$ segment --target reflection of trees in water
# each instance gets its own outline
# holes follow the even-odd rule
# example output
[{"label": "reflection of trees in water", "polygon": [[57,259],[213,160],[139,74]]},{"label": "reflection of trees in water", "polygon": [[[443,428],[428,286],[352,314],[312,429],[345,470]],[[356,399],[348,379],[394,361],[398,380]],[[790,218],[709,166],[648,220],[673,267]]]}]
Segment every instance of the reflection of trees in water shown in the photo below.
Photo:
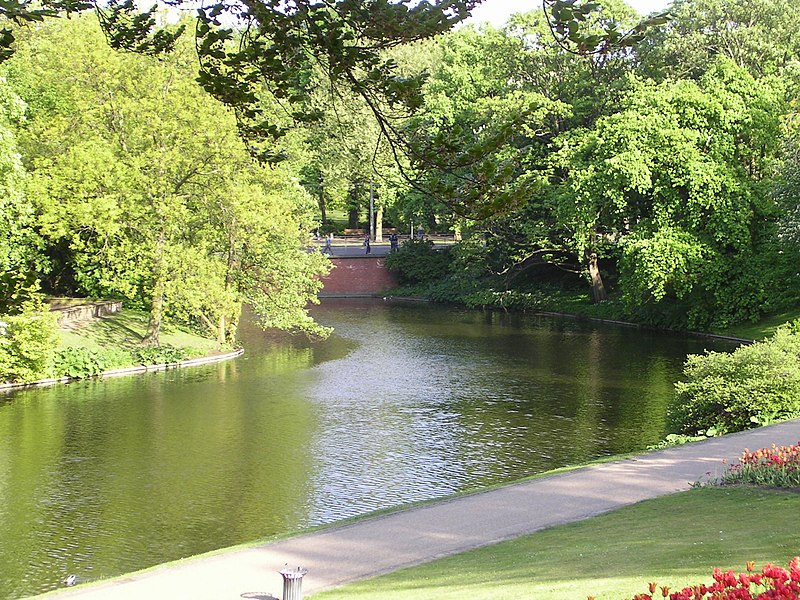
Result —
[{"label": "reflection of trees in water", "polygon": [[510,480],[602,454],[639,449],[660,437],[666,401],[687,351],[700,352],[705,342],[628,329],[513,315],[472,312],[428,306],[402,306],[373,301],[327,303],[314,312],[323,324],[336,326],[336,333],[323,343],[243,329],[245,355],[233,361],[203,367],[19,392],[0,406],[0,564],[4,565],[0,596],[21,596],[57,586],[66,571],[85,577],[110,575],[371,510]]}]

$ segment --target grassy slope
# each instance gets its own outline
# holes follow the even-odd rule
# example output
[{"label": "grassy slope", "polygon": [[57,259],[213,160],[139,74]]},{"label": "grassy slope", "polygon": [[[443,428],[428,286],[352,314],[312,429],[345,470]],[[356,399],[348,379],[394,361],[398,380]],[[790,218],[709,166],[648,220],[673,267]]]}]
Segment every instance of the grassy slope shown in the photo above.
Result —
[{"label": "grassy slope", "polygon": [[[137,349],[147,330],[148,315],[143,312],[127,309],[118,313],[86,322],[76,326],[59,329],[60,347],[85,347],[93,349],[110,348],[129,350]],[[162,345],[170,345],[176,347],[198,349],[197,354],[208,354],[216,348],[216,342],[167,325],[161,330],[160,341]]]},{"label": "grassy slope", "polygon": [[724,330],[715,333],[748,339],[761,340],[773,334],[778,326],[788,322],[800,319],[800,306],[796,310],[766,316],[765,318],[756,323],[741,323]]},{"label": "grassy slope", "polygon": [[800,494],[786,491],[745,488],[705,488],[644,502],[585,521],[553,528],[529,536],[446,558],[313,596],[315,600],[461,600],[465,598],[553,600],[582,599],[592,595],[598,599],[617,600],[646,592],[648,582],[655,581],[676,590],[689,585],[710,582],[713,567],[744,571],[747,560],[754,560],[759,567],[769,561],[785,566],[792,557],[800,553]]}]

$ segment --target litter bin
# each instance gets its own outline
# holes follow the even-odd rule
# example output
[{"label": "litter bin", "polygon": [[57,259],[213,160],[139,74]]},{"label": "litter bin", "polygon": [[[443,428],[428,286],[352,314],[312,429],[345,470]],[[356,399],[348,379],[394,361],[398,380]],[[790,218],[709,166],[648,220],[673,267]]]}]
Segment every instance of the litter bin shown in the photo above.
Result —
[{"label": "litter bin", "polygon": [[283,578],[283,600],[302,600],[302,580],[304,576],[308,571],[303,567],[289,568],[288,566],[283,568],[280,572]]}]

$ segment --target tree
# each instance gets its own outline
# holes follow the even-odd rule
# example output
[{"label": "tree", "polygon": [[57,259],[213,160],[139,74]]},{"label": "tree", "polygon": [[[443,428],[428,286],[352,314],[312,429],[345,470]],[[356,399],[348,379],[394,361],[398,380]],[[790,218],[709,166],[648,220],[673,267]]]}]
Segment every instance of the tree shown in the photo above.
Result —
[{"label": "tree", "polygon": [[728,61],[720,61],[699,82],[687,81],[637,84],[617,114],[601,118],[593,128],[573,131],[559,138],[558,166],[566,175],[556,209],[562,223],[570,228],[573,247],[578,254],[589,258],[604,251],[621,252],[621,286],[630,308],[643,309],[668,297],[679,300],[693,294],[692,303],[697,312],[686,317],[690,326],[703,327],[753,315],[763,301],[764,277],[749,275],[760,244],[770,237],[768,224],[777,217],[763,184],[772,174],[772,163],[779,150],[781,119],[784,109],[782,87],[778,81],[755,81],[747,72]]},{"label": "tree", "polygon": [[489,28],[479,32],[471,28],[465,28],[440,40],[441,61],[437,64],[425,89],[425,109],[409,121],[405,131],[410,141],[407,155],[416,175],[412,179],[419,192],[447,205],[452,212],[464,218],[482,220],[510,210],[528,198],[541,182],[540,160],[554,126],[569,111],[565,105],[521,84],[507,68],[515,46],[508,44],[504,33]]},{"label": "tree", "polygon": [[0,312],[14,311],[16,306],[28,297],[35,284],[30,275],[43,261],[40,251],[40,240],[35,230],[33,221],[34,211],[25,194],[26,174],[18,148],[14,128],[24,118],[25,104],[11,89],[4,79],[0,79]]},{"label": "tree", "polygon": [[[291,123],[315,121],[321,115],[310,106],[311,95],[332,84],[342,86],[365,100],[386,134],[392,128],[388,125],[392,109],[412,110],[420,105],[419,87],[424,76],[405,77],[398,75],[396,63],[385,57],[385,51],[402,44],[432,37],[447,30],[468,16],[469,10],[481,0],[433,0],[429,2],[378,0],[359,2],[344,0],[322,3],[305,0],[266,0],[253,4],[238,5],[220,2],[198,9],[198,22],[195,33],[201,68],[199,80],[203,87],[223,103],[235,109],[241,135],[248,141],[251,152],[261,160],[275,160],[270,141],[284,134]],[[133,18],[136,12],[132,5],[111,4],[109,24]],[[290,123],[263,108],[265,90],[273,101],[283,106]],[[112,46],[129,47],[128,39],[111,35]]]},{"label": "tree", "polygon": [[710,68],[718,58],[727,58],[757,77],[794,73],[793,78],[797,78],[796,58],[800,52],[800,42],[796,33],[800,27],[800,13],[794,0],[676,0],[670,10],[670,20],[649,30],[642,43],[637,46],[636,51],[645,73],[654,78],[698,78]]},{"label": "tree", "polygon": [[[75,19],[68,23],[53,23],[37,32],[14,60],[10,73],[24,95],[30,96],[31,118],[24,135],[33,183],[30,189],[39,206],[41,230],[72,270],[76,285],[83,293],[124,296],[151,311],[146,343],[156,344],[165,314],[200,322],[222,342],[230,341],[242,302],[268,294],[276,301],[261,301],[263,322],[289,327],[289,321],[308,331],[322,332],[303,314],[317,287],[314,276],[324,271],[322,260],[300,254],[308,224],[306,196],[283,169],[271,173],[253,166],[237,134],[234,119],[193,83],[193,54],[184,43],[165,59],[115,53],[104,44],[100,30],[88,19]],[[268,231],[280,231],[287,239],[279,239]]]},{"label": "tree", "polygon": [[[307,106],[313,91],[331,84],[343,86],[365,99],[385,135],[392,143],[400,143],[399,131],[391,124],[390,114],[397,108],[413,110],[421,105],[420,87],[425,75],[401,76],[394,61],[386,58],[385,51],[401,44],[429,38],[446,31],[465,18],[481,0],[337,0],[321,3],[310,0],[265,0],[242,4],[220,1],[199,7],[185,0],[173,0],[167,3],[172,10],[188,9],[197,11],[195,42],[201,66],[199,80],[205,89],[236,112],[240,134],[247,140],[250,152],[261,160],[279,160],[269,143],[286,132],[287,120],[264,108],[264,92],[284,107],[289,123],[314,121],[319,115]],[[171,50],[186,27],[158,27],[158,4],[142,12],[132,0],[46,0],[34,6],[23,0],[11,0],[0,6],[0,21],[6,25],[0,32],[0,63],[13,55],[16,26],[94,8],[111,47],[154,55]],[[558,44],[584,54],[606,55],[628,47],[640,40],[647,28],[664,20],[663,14],[651,17],[627,32],[595,2],[578,0],[542,0],[551,31]],[[327,75],[322,81],[312,75],[316,67]]]},{"label": "tree", "polygon": [[[583,57],[566,51],[555,42],[541,12],[515,15],[503,30],[466,28],[439,39],[442,57],[432,70],[432,77],[425,89],[425,109],[414,120],[415,132],[421,140],[416,167],[425,177],[419,187],[468,221],[473,232],[486,240],[491,271],[505,273],[511,278],[532,267],[548,263],[574,272],[577,268],[548,198],[553,166],[549,158],[554,151],[553,141],[562,133],[578,126],[588,127],[601,116],[614,110],[632,63],[626,56],[598,55]],[[606,13],[622,23],[633,18],[629,7],[612,5]]]}]

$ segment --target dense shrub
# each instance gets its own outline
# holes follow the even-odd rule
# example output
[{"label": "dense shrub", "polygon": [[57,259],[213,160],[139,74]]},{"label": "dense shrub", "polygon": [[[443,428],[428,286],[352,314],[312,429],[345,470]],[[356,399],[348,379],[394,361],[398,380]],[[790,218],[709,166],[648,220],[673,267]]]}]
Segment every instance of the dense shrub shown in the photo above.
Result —
[{"label": "dense shrub", "polygon": [[53,360],[52,372],[53,376],[58,377],[86,378],[96,376],[108,370],[130,366],[132,362],[131,353],[121,350],[101,350],[78,347],[67,347],[57,351]]},{"label": "dense shrub", "polygon": [[386,257],[386,266],[389,270],[397,272],[402,282],[414,284],[435,282],[447,276],[450,264],[452,260],[449,249],[437,250],[431,240],[407,240],[402,245],[398,252],[392,253]]},{"label": "dense shrub", "polygon": [[722,433],[744,430],[767,422],[800,416],[800,322],[779,328],[773,337],[761,342],[739,348],[733,353],[708,352],[704,355],[689,356],[684,367],[685,382],[676,383],[676,395],[669,409],[669,418],[672,430],[681,433],[692,433],[713,428]]},{"label": "dense shrub", "polygon": [[40,300],[30,300],[23,304],[19,313],[12,315],[0,315],[0,382],[11,382],[20,383],[36,381],[48,377],[48,370],[56,345],[56,318]]}]

